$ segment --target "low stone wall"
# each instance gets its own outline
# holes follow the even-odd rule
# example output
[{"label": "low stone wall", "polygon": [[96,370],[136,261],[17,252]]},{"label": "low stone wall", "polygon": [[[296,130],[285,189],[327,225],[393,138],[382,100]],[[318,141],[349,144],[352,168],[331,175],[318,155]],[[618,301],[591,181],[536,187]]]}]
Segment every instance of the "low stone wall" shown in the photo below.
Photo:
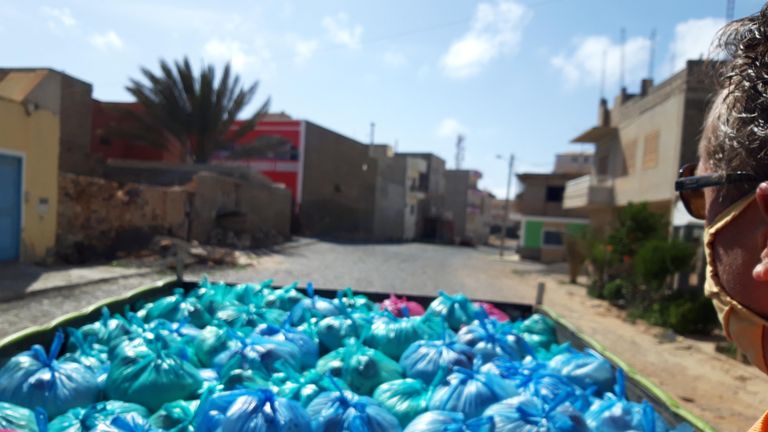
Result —
[{"label": "low stone wall", "polygon": [[163,235],[206,243],[244,248],[270,246],[290,238],[290,191],[273,186],[203,172],[195,175],[188,185],[168,187],[134,183],[123,184],[98,178],[60,173],[57,239],[57,252],[59,257],[67,262],[78,263],[95,260],[111,259],[121,252],[134,252],[147,247],[155,235]]},{"label": "low stone wall", "polygon": [[159,187],[135,184],[123,185],[97,178],[61,173],[59,179],[59,196],[57,238],[57,249],[59,257],[69,262],[81,262],[114,257],[118,251],[132,251],[144,248],[155,235],[167,235],[184,238],[187,232],[186,206],[189,194],[184,187]]}]

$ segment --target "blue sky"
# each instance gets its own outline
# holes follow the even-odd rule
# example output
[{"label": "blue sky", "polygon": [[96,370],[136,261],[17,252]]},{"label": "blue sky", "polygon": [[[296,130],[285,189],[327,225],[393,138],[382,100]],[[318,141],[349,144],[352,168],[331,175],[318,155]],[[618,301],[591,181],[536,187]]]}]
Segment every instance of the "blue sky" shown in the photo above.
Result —
[{"label": "blue sky", "polygon": [[[552,167],[555,152],[581,150],[569,140],[595,122],[604,52],[607,66],[606,93],[611,100],[618,90],[619,28],[626,27],[626,82],[630,91],[637,89],[640,79],[647,75],[651,29],[658,31],[654,75],[657,82],[679,69],[686,59],[705,55],[713,33],[723,24],[726,0],[494,0],[482,2],[434,0],[343,1],[287,0],[242,1],[152,0],[4,0],[0,12],[0,47],[2,66],[58,68],[94,84],[94,96],[103,100],[129,100],[124,88],[129,77],[137,77],[140,65],[156,68],[159,58],[176,59],[188,54],[193,61],[221,63],[229,60],[246,81],[261,80],[257,102],[270,95],[273,108],[368,142],[370,121],[376,122],[376,141],[397,145],[400,151],[429,151],[441,155],[453,168],[456,133],[466,134],[465,167],[483,170],[482,186],[498,194],[503,193],[507,166],[495,155],[516,153],[517,171],[546,171]],[[737,18],[759,10],[762,0],[736,0]]]}]

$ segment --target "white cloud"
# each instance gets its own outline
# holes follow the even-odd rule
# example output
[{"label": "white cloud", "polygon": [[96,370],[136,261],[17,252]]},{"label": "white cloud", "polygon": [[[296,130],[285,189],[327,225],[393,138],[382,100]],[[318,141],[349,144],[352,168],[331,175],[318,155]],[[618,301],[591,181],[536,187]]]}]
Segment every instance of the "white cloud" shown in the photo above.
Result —
[{"label": "white cloud", "polygon": [[333,16],[327,16],[322,20],[322,24],[331,40],[335,43],[345,46],[352,49],[356,49],[360,48],[361,44],[363,29],[362,25],[358,24],[352,24],[346,13],[341,12]]},{"label": "white cloud", "polygon": [[41,13],[49,18],[48,23],[49,27],[54,28],[58,28],[59,26],[70,27],[76,27],[77,22],[68,8],[59,8],[47,6],[43,6],[39,9]]},{"label": "white cloud", "polygon": [[526,6],[513,0],[506,0],[493,3],[480,3],[477,7],[468,32],[453,42],[441,59],[440,64],[445,74],[453,78],[465,78],[479,73],[487,64],[500,55],[514,52],[520,44],[523,29],[530,20],[532,13]]},{"label": "white cloud", "polygon": [[442,120],[438,125],[435,131],[436,135],[440,138],[449,139],[454,139],[460,134],[467,134],[468,129],[456,119],[451,117],[447,117]]},{"label": "white cloud", "polygon": [[[590,37],[576,39],[573,44],[574,48],[570,53],[562,53],[550,59],[550,64],[561,72],[568,86],[591,85],[599,85],[603,71],[603,62],[605,62],[605,87],[611,87],[619,83],[622,45],[620,43],[616,43],[606,36],[588,36]],[[650,39],[642,37],[632,37],[624,43],[624,72],[625,83],[634,83],[645,77],[648,65],[650,45]]]},{"label": "white cloud", "polygon": [[314,40],[305,40],[299,39],[295,41],[293,46],[294,50],[294,61],[299,64],[305,63],[307,61],[313,56],[317,49],[319,45],[318,41]]},{"label": "white cloud", "polygon": [[255,69],[264,74],[269,74],[273,66],[271,53],[264,44],[257,40],[250,49],[240,42],[232,39],[223,39],[213,38],[207,42],[203,48],[203,52],[210,60],[222,62],[229,62],[233,70],[237,72],[242,72],[246,70]]},{"label": "white cloud", "polygon": [[663,72],[670,74],[680,70],[684,68],[687,60],[692,59],[706,58],[710,56],[710,48],[713,40],[719,29],[725,25],[725,20],[721,18],[710,18],[692,19],[678,23],[675,27],[674,36],[669,48],[669,54],[665,62]]},{"label": "white cloud", "polygon": [[408,60],[405,55],[401,52],[393,50],[388,50],[390,51],[385,52],[382,58],[385,64],[391,67],[396,68],[403,66],[407,64]]},{"label": "white cloud", "polygon": [[110,31],[100,34],[94,34],[89,38],[89,42],[94,46],[102,50],[106,51],[114,49],[115,50],[119,50],[123,48],[124,44],[122,40],[114,31],[110,30]]}]

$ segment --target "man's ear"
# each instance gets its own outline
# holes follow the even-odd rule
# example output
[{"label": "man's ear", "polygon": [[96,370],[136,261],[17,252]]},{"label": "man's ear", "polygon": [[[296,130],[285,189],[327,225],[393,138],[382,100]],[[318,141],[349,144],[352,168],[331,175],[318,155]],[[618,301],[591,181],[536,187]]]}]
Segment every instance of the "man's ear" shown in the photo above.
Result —
[{"label": "man's ear", "polygon": [[764,218],[768,219],[768,182],[763,182],[757,187],[756,194],[756,201],[759,207]]}]

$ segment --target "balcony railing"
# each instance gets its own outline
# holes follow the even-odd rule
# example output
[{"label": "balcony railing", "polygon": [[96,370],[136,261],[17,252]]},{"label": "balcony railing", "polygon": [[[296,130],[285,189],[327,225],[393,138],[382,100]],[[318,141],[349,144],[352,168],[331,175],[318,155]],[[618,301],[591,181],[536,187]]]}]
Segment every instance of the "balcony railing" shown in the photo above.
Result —
[{"label": "balcony railing", "polygon": [[602,207],[613,206],[613,179],[607,176],[598,176],[586,175],[567,182],[565,188],[563,203],[563,209],[572,209]]}]

